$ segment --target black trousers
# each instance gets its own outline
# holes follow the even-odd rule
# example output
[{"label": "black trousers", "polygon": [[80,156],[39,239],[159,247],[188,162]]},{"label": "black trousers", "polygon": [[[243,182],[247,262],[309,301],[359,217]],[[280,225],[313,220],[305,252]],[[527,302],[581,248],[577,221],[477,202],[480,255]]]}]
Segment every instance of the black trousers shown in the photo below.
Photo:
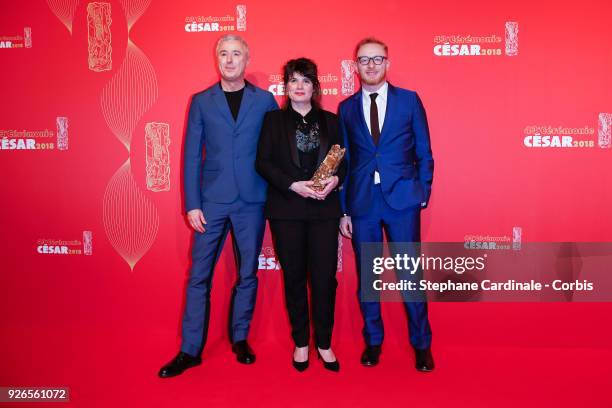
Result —
[{"label": "black trousers", "polygon": [[270,220],[270,226],[274,241],[276,253],[283,271],[286,305],[292,329],[292,336],[297,348],[309,345],[310,328],[307,281],[310,277],[312,315],[316,346],[322,349],[330,348],[333,325],[337,282],[336,278],[339,218],[320,220]]}]

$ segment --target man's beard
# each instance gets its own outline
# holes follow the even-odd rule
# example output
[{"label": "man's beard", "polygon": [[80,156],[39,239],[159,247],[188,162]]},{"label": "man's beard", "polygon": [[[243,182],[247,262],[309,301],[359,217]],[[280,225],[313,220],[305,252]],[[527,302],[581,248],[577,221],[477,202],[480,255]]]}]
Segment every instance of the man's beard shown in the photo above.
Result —
[{"label": "man's beard", "polygon": [[384,82],[385,78],[385,74],[384,73],[379,75],[374,78],[366,77],[368,76],[362,77],[360,78],[362,83],[368,85],[375,85]]}]

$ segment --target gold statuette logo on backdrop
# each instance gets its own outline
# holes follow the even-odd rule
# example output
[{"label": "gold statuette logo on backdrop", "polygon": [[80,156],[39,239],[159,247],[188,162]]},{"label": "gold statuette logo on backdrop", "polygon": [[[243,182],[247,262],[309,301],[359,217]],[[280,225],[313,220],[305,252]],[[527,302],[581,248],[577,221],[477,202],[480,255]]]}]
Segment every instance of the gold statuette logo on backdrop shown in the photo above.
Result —
[{"label": "gold statuette logo on backdrop", "polygon": [[88,54],[88,65],[90,70],[97,72],[108,71],[112,69],[111,25],[112,21],[111,16],[111,7],[110,3],[93,2],[88,4],[87,9]]},{"label": "gold statuette logo on backdrop", "polygon": [[155,192],[170,191],[170,157],[169,148],[170,142],[169,123],[148,122],[145,127],[146,159],[146,179],[147,189]]}]

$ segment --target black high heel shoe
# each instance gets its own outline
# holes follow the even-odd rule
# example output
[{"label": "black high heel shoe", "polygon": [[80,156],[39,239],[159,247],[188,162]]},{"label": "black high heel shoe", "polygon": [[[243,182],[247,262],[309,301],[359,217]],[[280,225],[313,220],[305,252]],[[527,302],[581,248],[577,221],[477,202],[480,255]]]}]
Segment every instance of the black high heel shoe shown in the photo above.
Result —
[{"label": "black high heel shoe", "polygon": [[322,361],[325,369],[335,372],[338,372],[340,367],[339,364],[338,360],[331,362],[326,362],[321,355],[321,354],[317,347],[317,349],[318,359]]},{"label": "black high heel shoe", "polygon": [[294,360],[296,359],[293,359],[292,362],[293,367],[298,371],[301,372],[305,371],[309,366],[309,362],[308,358],[306,361],[300,362]]}]

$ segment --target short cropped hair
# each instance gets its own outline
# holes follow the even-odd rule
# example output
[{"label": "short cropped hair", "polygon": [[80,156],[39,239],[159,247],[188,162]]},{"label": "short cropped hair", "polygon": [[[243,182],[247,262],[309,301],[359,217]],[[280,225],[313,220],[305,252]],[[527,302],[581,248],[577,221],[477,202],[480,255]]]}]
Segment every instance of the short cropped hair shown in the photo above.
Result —
[{"label": "short cropped hair", "polygon": [[357,58],[359,50],[361,47],[367,44],[376,44],[381,45],[384,49],[386,56],[388,55],[388,48],[387,44],[380,40],[374,37],[367,37],[358,42],[354,50],[354,54],[355,58]]},{"label": "short cropped hair", "polygon": [[217,55],[221,46],[222,43],[226,41],[238,41],[242,44],[245,49],[246,56],[248,57],[249,55],[249,48],[248,44],[244,38],[239,35],[233,34],[226,34],[219,38],[216,44],[215,54]]}]

